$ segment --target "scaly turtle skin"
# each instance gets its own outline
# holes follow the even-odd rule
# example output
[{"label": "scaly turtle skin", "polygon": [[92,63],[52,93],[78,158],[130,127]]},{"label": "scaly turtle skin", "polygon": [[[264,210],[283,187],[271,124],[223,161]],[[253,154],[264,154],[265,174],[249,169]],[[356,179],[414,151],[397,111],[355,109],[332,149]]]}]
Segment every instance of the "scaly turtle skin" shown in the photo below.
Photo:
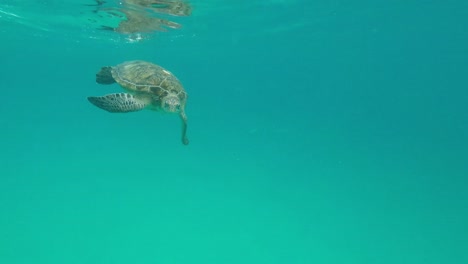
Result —
[{"label": "scaly turtle skin", "polygon": [[96,74],[96,82],[100,84],[112,84],[116,82],[125,89],[129,93],[119,93],[109,94],[98,97],[88,97],[89,101],[96,106],[109,112],[116,113],[121,113],[137,111],[147,109],[179,114],[182,121],[182,143],[186,146],[189,142],[186,135],[187,125],[187,118],[185,112],[185,108],[187,95],[179,80],[171,73],[160,66],[144,61],[128,61],[115,66],[110,66],[102,67],[100,71]]}]

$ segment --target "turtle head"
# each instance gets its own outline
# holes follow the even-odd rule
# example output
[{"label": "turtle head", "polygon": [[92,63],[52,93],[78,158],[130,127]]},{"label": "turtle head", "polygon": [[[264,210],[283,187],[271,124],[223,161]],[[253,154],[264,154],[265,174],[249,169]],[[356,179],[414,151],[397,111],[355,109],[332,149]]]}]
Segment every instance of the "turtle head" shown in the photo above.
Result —
[{"label": "turtle head", "polygon": [[167,112],[172,113],[179,113],[181,110],[181,103],[179,98],[176,94],[170,93],[162,99],[161,104],[162,109]]}]

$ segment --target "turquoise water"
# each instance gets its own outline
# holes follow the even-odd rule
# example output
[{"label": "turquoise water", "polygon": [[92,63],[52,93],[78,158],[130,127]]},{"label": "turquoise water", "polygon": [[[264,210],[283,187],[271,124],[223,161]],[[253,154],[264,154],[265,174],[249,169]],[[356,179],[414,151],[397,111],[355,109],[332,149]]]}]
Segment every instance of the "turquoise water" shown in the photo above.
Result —
[{"label": "turquoise water", "polygon": [[[154,34],[141,41],[133,41],[126,36],[98,30],[85,0],[61,1],[48,0],[27,4],[22,1],[3,1],[0,5],[0,86],[2,90],[0,155],[0,264],[137,263],[141,264],[230,263],[280,264],[343,263],[468,263],[468,1],[315,1],[297,0],[211,1],[192,0],[193,12],[190,17],[176,18],[183,28]],[[103,86],[95,83],[95,73],[102,67],[134,59],[143,59],[159,64],[178,76],[190,96],[187,106],[189,146],[180,143],[180,120],[175,116],[147,111],[124,114],[110,114],[91,105],[85,98],[121,91],[117,85]]]}]

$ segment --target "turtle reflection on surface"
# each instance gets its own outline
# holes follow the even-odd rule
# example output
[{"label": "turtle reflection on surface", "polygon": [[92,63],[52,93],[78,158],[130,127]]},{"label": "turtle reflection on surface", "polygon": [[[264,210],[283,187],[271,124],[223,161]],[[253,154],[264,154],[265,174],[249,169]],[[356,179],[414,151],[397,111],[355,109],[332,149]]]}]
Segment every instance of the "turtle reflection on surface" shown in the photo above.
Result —
[{"label": "turtle reflection on surface", "polygon": [[[105,30],[111,30],[120,33],[127,34],[143,32],[163,31],[167,31],[167,28],[179,29],[181,25],[177,23],[168,20],[146,15],[138,11],[130,10],[118,10],[125,15],[125,19],[121,21],[117,27],[102,26],[101,28]],[[110,13],[114,15],[116,13]]]},{"label": "turtle reflection on surface", "polygon": [[167,31],[168,28],[177,29],[182,26],[178,23],[174,22],[164,18],[157,17],[156,14],[165,14],[175,16],[189,16],[192,10],[190,5],[182,0],[121,0],[121,7],[101,7],[107,2],[102,0],[95,0],[99,8],[97,11],[105,12],[120,19],[118,26],[114,27],[101,25],[101,29],[114,31],[122,34],[143,33],[147,33],[155,31]]},{"label": "turtle reflection on surface", "polygon": [[189,16],[192,11],[191,6],[187,3],[181,0],[177,1],[165,0],[124,0],[123,3],[128,4],[135,5],[150,9],[151,10],[158,13],[162,13],[171,15],[176,16]]}]

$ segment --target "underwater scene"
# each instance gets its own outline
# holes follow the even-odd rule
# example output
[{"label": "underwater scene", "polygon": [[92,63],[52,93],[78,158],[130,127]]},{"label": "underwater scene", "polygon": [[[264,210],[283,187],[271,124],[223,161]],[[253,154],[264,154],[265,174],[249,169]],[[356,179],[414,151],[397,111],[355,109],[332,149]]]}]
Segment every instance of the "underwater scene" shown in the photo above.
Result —
[{"label": "underwater scene", "polygon": [[457,0],[439,1],[252,0],[248,1],[221,0],[45,0],[35,1],[1,0],[0,5],[0,86],[2,93],[0,113],[0,264],[335,264],[459,264],[468,263],[468,1]]}]

